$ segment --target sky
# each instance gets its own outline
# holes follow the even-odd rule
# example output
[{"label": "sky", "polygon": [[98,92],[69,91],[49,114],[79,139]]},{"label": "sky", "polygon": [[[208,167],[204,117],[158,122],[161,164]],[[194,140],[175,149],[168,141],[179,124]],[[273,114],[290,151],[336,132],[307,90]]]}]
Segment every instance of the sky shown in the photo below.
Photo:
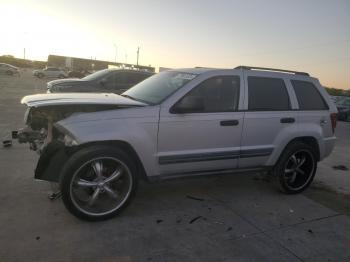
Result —
[{"label": "sky", "polygon": [[98,1],[66,0],[0,0],[0,55],[10,54],[19,57],[23,57],[23,49],[26,48],[26,58],[33,59],[46,60],[49,54],[53,54],[113,61],[117,55],[117,62],[136,63],[136,50],[140,47],[139,64],[173,68],[198,66],[209,67],[231,68],[240,65],[260,66],[305,71],[320,79],[321,83],[326,86],[345,89],[350,89],[350,0],[244,0],[218,0],[214,1],[200,0],[178,0],[174,1],[160,0],[102,0]]}]

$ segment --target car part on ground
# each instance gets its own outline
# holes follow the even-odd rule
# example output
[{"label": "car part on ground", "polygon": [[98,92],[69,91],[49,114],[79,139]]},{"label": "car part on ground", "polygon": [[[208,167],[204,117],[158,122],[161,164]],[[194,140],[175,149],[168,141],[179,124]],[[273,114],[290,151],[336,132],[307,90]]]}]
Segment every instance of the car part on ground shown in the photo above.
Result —
[{"label": "car part on ground", "polygon": [[204,68],[173,70],[162,72],[141,82],[121,95],[112,94],[70,93],[34,95],[23,98],[22,102],[29,107],[25,119],[28,127],[17,134],[19,141],[27,142],[41,154],[35,172],[35,178],[48,181],[60,183],[63,200],[68,210],[79,218],[96,221],[109,218],[119,213],[129,202],[135,190],[138,178],[154,181],[187,176],[242,172],[272,171],[276,176],[283,191],[292,194],[301,192],[309,186],[315,174],[318,162],[330,154],[334,146],[337,109],[318,80],[302,72],[246,67],[234,69],[210,69]]}]

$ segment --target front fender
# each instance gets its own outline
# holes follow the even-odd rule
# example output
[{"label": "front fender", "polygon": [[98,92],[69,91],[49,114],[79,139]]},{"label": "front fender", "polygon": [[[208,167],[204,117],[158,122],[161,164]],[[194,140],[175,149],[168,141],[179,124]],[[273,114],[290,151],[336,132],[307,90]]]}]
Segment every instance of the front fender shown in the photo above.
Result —
[{"label": "front fender", "polygon": [[[138,115],[122,118],[107,118],[106,114],[100,113],[101,118],[97,120],[85,121],[72,121],[72,118],[68,121],[59,121],[55,126],[61,131],[71,136],[80,146],[88,143],[92,143],[110,141],[118,141],[125,142],[131,146],[138,156],[144,168],[147,175],[157,175],[159,172],[156,159],[158,123],[159,115],[158,109],[156,108],[144,113],[142,117]],[[124,110],[127,111],[130,113],[130,110]]]},{"label": "front fender", "polygon": [[59,182],[60,173],[62,168],[67,160],[68,160],[70,156],[74,151],[73,147],[69,148],[65,147],[63,143],[58,141],[53,141],[45,147],[41,154],[35,170],[35,179],[48,181],[53,182]]}]

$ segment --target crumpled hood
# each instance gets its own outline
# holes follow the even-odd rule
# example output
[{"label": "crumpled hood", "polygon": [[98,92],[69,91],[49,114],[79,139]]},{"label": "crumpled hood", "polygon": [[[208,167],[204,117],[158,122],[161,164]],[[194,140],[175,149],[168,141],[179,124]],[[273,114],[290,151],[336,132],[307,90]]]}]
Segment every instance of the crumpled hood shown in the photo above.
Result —
[{"label": "crumpled hood", "polygon": [[110,93],[51,93],[47,94],[39,94],[26,96],[22,98],[21,103],[25,104],[29,107],[41,107],[45,106],[66,105],[109,105],[132,106],[145,106],[146,104],[141,102],[130,99],[116,94]]}]

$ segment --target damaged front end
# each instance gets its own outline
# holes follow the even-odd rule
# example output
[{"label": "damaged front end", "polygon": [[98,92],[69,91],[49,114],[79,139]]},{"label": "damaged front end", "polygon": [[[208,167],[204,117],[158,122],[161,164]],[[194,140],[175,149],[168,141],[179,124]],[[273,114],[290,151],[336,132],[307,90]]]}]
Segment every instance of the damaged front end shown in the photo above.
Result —
[{"label": "damaged front end", "polygon": [[[75,94],[58,95],[52,94],[47,94],[43,95],[36,95],[24,97],[20,103],[28,105],[28,108],[25,114],[25,120],[26,127],[20,130],[12,132],[12,137],[20,143],[28,143],[31,150],[36,151],[40,156],[35,171],[35,179],[44,180],[54,182],[59,182],[59,176],[62,168],[70,156],[77,149],[78,143],[67,130],[64,130],[56,123],[77,113],[87,113],[118,109],[133,106],[139,106],[142,104],[134,104],[122,97],[116,97],[112,94],[94,94],[86,95],[82,97]],[[118,99],[122,101],[114,101]]]},{"label": "damaged front end", "polygon": [[116,109],[117,105],[72,105],[66,106],[60,106],[29,107],[26,112],[25,121],[26,127],[16,132],[12,132],[12,137],[17,139],[19,143],[28,143],[31,150],[36,151],[40,156],[35,172],[35,178],[38,179],[54,182],[58,182],[59,178],[59,174],[63,165],[74,151],[77,143],[70,135],[59,130],[55,124],[57,122],[70,116],[75,113],[84,113]]}]

